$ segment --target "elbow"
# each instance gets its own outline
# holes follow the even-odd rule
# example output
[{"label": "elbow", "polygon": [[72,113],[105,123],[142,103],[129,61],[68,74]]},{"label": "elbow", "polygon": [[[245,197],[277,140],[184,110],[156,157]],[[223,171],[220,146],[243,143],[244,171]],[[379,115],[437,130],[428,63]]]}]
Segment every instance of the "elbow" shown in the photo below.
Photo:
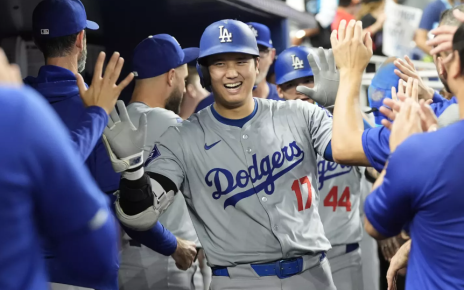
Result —
[{"label": "elbow", "polygon": [[382,240],[387,238],[385,237],[378,232],[372,225],[369,221],[368,222],[367,216],[364,221],[364,228],[367,233],[373,238],[377,240]]},{"label": "elbow", "polygon": [[332,141],[332,155],[334,162],[338,163],[339,164],[344,164],[349,165],[353,163],[349,149],[351,147],[344,145],[346,146],[341,146],[340,142]]}]

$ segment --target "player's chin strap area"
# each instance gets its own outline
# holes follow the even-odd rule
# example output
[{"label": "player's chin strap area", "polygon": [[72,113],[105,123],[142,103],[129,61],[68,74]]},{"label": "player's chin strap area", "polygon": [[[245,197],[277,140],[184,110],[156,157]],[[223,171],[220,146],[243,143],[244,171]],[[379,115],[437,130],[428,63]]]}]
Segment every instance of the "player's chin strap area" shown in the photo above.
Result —
[{"label": "player's chin strap area", "polygon": [[120,185],[120,189],[117,193],[117,198],[115,205],[117,218],[126,226],[137,231],[146,231],[153,227],[158,220],[160,215],[166,210],[173,201],[175,195],[178,190],[170,190],[166,192],[162,185],[157,181],[145,174],[141,179],[134,181],[129,181],[125,179],[122,179]]}]

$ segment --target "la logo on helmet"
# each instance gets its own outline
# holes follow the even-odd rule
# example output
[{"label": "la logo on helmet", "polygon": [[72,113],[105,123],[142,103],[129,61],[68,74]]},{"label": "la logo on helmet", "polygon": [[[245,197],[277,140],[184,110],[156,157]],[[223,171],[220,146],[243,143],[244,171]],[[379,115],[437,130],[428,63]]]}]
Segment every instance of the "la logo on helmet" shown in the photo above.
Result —
[{"label": "la logo on helmet", "polygon": [[225,29],[224,26],[219,26],[220,32],[220,33],[219,39],[221,39],[220,43],[231,42],[232,42],[232,33],[229,33],[226,27]]},{"label": "la logo on helmet", "polygon": [[291,55],[292,59],[292,65],[296,71],[296,69],[300,69],[304,68],[303,61],[299,59],[296,55]]},{"label": "la logo on helmet", "polygon": [[256,38],[258,37],[258,31],[251,25],[249,25],[250,28],[253,32]]}]

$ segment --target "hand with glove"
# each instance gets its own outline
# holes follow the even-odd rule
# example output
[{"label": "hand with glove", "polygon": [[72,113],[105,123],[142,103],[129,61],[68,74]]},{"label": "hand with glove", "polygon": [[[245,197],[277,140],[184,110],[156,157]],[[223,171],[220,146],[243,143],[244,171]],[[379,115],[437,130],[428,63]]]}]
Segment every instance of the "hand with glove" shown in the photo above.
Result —
[{"label": "hand with glove", "polygon": [[139,178],[143,175],[143,148],[146,140],[147,122],[146,115],[142,115],[140,119],[138,128],[135,128],[130,119],[126,108],[123,101],[119,100],[117,106],[119,113],[119,115],[115,108],[110,114],[108,124],[104,131],[103,141],[111,160],[113,168],[117,172],[123,172],[123,177],[131,180],[135,180]]},{"label": "hand with glove", "polygon": [[[336,69],[334,55],[331,49],[326,51],[320,47],[312,53],[308,55],[308,60],[311,68],[314,74],[314,79],[315,85],[312,89],[305,86],[298,86],[297,91],[309,97],[323,107],[329,107],[334,105],[338,90],[339,84],[339,78],[340,78],[338,70]],[[316,55],[319,60],[320,66],[317,65],[314,54]]]}]

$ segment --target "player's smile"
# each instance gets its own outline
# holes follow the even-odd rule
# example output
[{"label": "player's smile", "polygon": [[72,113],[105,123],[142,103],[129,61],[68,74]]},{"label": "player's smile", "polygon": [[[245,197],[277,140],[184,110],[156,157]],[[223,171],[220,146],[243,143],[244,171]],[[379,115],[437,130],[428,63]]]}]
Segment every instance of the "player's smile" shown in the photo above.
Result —
[{"label": "player's smile", "polygon": [[240,92],[243,82],[234,82],[236,83],[232,83],[224,84],[224,86],[229,94],[232,95],[234,95],[240,93]]}]

